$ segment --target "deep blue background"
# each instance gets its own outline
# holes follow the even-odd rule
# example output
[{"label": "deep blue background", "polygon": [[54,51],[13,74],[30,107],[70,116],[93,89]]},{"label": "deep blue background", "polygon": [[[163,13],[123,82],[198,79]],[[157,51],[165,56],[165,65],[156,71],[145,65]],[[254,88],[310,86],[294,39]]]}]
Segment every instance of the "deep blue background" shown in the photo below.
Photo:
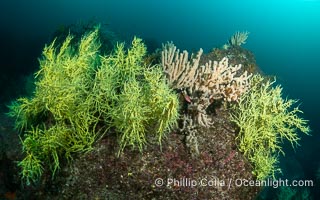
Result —
[{"label": "deep blue background", "polygon": [[[320,125],[319,120],[320,108],[319,104],[320,82],[320,0],[207,0],[112,0],[27,0],[1,0],[0,5],[1,48],[0,61],[1,71],[0,78],[8,80],[1,82],[0,91],[10,95],[9,86],[21,77],[37,69],[37,60],[45,43],[49,42],[53,32],[60,26],[87,20],[94,18],[103,23],[108,23],[111,30],[115,32],[124,38],[129,39],[136,35],[159,44],[168,41],[172,41],[181,49],[192,51],[202,48],[207,52],[214,47],[221,47],[235,31],[249,31],[250,33],[247,43],[243,46],[255,54],[258,65],[267,74],[277,76],[278,83],[283,84],[285,95],[291,98],[300,99],[301,104],[300,108],[305,112],[304,117],[310,120],[313,136],[303,137],[301,142],[302,146],[293,151],[286,152],[300,163],[306,178],[310,178],[314,175],[316,168],[320,166]],[[12,93],[12,98],[16,97]]]}]

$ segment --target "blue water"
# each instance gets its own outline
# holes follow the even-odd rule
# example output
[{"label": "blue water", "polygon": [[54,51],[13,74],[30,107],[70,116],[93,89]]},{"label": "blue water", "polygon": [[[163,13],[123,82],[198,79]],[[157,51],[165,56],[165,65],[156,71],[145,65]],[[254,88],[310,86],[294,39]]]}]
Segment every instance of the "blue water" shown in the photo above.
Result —
[{"label": "blue water", "polygon": [[[0,4],[1,36],[1,70],[4,76],[18,77],[17,73],[26,74],[37,68],[37,58],[40,54],[44,44],[49,42],[52,34],[60,25],[66,25],[94,18],[98,21],[109,24],[110,29],[124,38],[129,39],[136,35],[159,45],[163,42],[172,41],[181,49],[192,51],[202,48],[207,52],[214,47],[221,47],[235,31],[249,31],[250,33],[247,43],[243,46],[255,54],[258,65],[266,74],[277,76],[278,83],[283,85],[285,94],[291,98],[300,99],[301,104],[300,108],[304,111],[304,118],[309,119],[313,136],[302,137],[301,146],[290,153],[301,165],[305,178],[312,178],[316,169],[320,166],[320,125],[319,120],[320,108],[319,104],[320,88],[320,0],[207,0],[136,0],[115,0],[111,1],[95,0],[48,0],[44,1],[38,0],[2,0]],[[1,84],[1,91],[8,93]]]}]

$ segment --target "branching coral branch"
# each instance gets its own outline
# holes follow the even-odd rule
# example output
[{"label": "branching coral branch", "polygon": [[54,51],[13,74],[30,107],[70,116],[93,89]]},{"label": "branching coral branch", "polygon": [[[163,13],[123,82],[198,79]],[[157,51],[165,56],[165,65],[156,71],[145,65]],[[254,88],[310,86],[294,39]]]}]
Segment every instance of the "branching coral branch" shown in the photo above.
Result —
[{"label": "branching coral branch", "polygon": [[274,81],[272,82],[268,80],[266,81],[261,75],[256,75],[252,77],[250,91],[241,96],[238,104],[235,108],[231,119],[240,129],[238,136],[236,138],[239,144],[239,150],[246,156],[253,165],[253,172],[260,181],[270,176],[274,178],[277,171],[279,171],[277,165],[277,156],[280,153],[284,153],[282,149],[281,143],[285,140],[289,141],[293,147],[298,144],[299,138],[298,131],[309,135],[310,129],[308,125],[308,121],[300,117],[301,111],[298,107],[294,107],[296,100],[282,98],[282,87],[278,85],[274,87]]},{"label": "branching coral branch", "polygon": [[180,51],[173,43],[168,43],[164,45],[163,44],[162,59],[162,64],[164,71],[165,74],[170,85],[174,88],[185,88],[190,87],[193,85],[198,72],[197,69],[199,65],[200,58],[203,52],[201,48],[195,58],[190,61],[188,59],[188,52],[184,50],[181,54]]}]

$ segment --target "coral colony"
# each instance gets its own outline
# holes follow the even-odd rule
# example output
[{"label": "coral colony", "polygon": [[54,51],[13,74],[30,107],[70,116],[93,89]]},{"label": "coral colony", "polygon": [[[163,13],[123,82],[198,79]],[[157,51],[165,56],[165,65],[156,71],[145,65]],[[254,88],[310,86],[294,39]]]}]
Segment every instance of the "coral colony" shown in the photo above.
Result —
[{"label": "coral colony", "polygon": [[[165,135],[175,130],[184,133],[186,137],[186,144],[194,156],[199,155],[198,135],[200,128],[213,126],[212,116],[207,113],[208,108],[214,101],[223,101],[231,115],[230,119],[240,129],[236,139],[238,150],[244,154],[252,164],[254,174],[259,181],[274,176],[278,169],[276,165],[278,152],[283,152],[280,145],[283,139],[287,139],[293,145],[298,144],[299,138],[295,130],[300,130],[306,134],[310,131],[305,120],[297,116],[302,112],[297,107],[291,108],[296,101],[282,98],[282,90],[280,86],[273,87],[273,83],[258,74],[250,74],[243,70],[241,65],[230,65],[227,56],[219,61],[210,61],[200,66],[200,60],[203,53],[202,49],[190,58],[187,51],[180,52],[172,42],[163,45],[161,55],[161,63],[151,66],[145,63],[146,47],[141,39],[135,37],[127,50],[124,43],[117,44],[113,52],[107,55],[100,55],[99,27],[84,35],[79,41],[73,42],[73,35],[68,35],[62,44],[52,43],[44,48],[40,63],[40,68],[36,75],[35,90],[32,97],[18,99],[11,104],[9,115],[16,118],[16,128],[25,133],[21,138],[25,157],[18,164],[22,170],[22,178],[29,184],[38,181],[45,169],[51,170],[53,176],[60,167],[61,158],[71,161],[74,154],[92,150],[95,142],[109,133],[116,133],[119,143],[118,157],[127,146],[143,151],[146,144],[156,140],[160,145]],[[237,32],[229,41],[225,48],[244,44],[248,36],[248,32]],[[186,109],[182,110],[176,90],[181,91],[188,104]],[[190,180],[172,180],[172,183],[191,184]],[[177,128],[178,120],[182,126]]]}]

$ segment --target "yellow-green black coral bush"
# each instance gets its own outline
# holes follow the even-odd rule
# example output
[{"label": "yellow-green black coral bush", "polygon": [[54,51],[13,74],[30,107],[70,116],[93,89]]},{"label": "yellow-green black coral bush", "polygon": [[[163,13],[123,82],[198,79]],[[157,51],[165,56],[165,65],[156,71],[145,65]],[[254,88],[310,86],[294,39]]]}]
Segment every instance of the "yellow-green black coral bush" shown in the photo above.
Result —
[{"label": "yellow-green black coral bush", "polygon": [[73,153],[90,151],[94,142],[105,133],[110,127],[114,127],[119,135],[120,152],[128,145],[142,149],[152,130],[156,130],[149,137],[157,137],[160,143],[163,136],[175,123],[178,117],[178,98],[169,88],[166,84],[161,73],[156,66],[148,68],[143,62],[143,57],[146,53],[146,48],[141,39],[135,37],[130,48],[126,51],[123,43],[117,45],[113,53],[105,56],[99,54],[100,43],[98,39],[99,27],[83,36],[77,45],[71,45],[72,36],[68,36],[58,48],[54,42],[44,48],[43,55],[40,59],[40,69],[36,74],[36,87],[32,98],[20,98],[11,104],[9,115],[16,118],[16,127],[25,133],[22,137],[23,150],[26,157],[18,163],[22,168],[22,177],[29,184],[39,178],[48,166],[54,174],[60,166],[60,162],[63,157],[70,160]]},{"label": "yellow-green black coral bush", "polygon": [[239,134],[236,139],[238,140],[239,148],[253,165],[253,172],[260,181],[270,176],[275,177],[275,173],[280,170],[276,165],[278,161],[277,156],[280,152],[284,154],[282,150],[281,144],[284,139],[288,140],[293,146],[298,144],[299,139],[298,130],[306,134],[310,132],[309,128],[307,125],[307,120],[302,119],[299,115],[302,111],[297,107],[292,107],[297,101],[295,100],[282,98],[282,88],[279,86],[273,87],[273,82],[266,80],[260,75],[255,75],[251,81],[251,87],[249,91],[240,98],[239,102],[235,107],[235,111],[230,119],[236,123],[240,130]]}]

